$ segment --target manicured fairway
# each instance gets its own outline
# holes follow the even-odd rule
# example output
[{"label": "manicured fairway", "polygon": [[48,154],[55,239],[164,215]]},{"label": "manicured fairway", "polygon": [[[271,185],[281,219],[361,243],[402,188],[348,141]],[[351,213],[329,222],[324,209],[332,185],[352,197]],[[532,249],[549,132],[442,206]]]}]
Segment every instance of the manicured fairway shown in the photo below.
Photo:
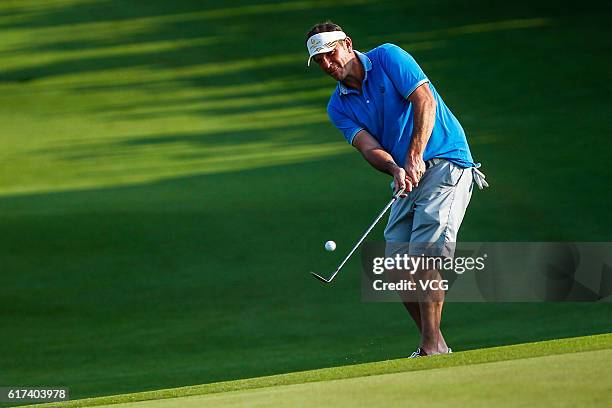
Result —
[{"label": "manicured fairway", "polygon": [[612,396],[612,335],[599,335],[469,351],[427,358],[395,360],[282,375],[145,393],[123,395],[51,405],[57,407],[84,407],[93,406],[120,407],[220,407],[241,406],[256,407],[279,406],[347,406],[420,406],[425,404],[438,407],[489,406],[608,406]]},{"label": "manicured fairway", "polygon": [[146,408],[211,407],[263,407],[278,406],[323,407],[425,406],[434,407],[493,407],[540,406],[571,407],[583,406],[596,407],[608,407],[612,397],[612,388],[610,382],[612,375],[612,350],[597,351],[490,363],[481,365],[372,376],[343,380],[294,385],[185,398],[110,405],[106,407]]}]

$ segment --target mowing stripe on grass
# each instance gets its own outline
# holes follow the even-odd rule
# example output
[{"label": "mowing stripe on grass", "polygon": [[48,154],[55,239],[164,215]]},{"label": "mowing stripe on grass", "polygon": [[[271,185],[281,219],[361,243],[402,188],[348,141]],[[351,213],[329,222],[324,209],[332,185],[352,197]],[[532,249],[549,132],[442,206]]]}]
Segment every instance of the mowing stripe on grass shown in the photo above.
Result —
[{"label": "mowing stripe on grass", "polygon": [[521,344],[460,352],[432,357],[415,359],[400,359],[346,366],[328,368],[261,377],[160,390],[77,400],[61,403],[53,403],[35,406],[40,407],[87,407],[141,401],[199,395],[276,386],[362,377],[382,374],[386,374],[479,364],[502,361],[579,352],[608,349],[612,348],[612,333],[605,334]]},{"label": "mowing stripe on grass", "polygon": [[612,394],[609,379],[612,374],[612,366],[608,363],[612,357],[612,349],[561,354],[472,365],[386,374],[327,381],[306,383],[159,400],[133,402],[116,405],[106,405],[105,408],[220,408],[241,407],[258,408],[299,406],[305,408],[333,407],[337,408],[402,407],[406,406],[435,408],[490,407],[573,407],[586,406],[590,408],[608,407]]}]

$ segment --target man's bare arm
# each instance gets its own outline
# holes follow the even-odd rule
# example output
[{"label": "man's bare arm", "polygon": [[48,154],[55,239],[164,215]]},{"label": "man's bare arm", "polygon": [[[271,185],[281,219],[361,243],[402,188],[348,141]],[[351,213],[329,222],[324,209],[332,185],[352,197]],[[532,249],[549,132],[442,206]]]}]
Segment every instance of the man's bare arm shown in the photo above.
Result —
[{"label": "man's bare arm", "polygon": [[393,158],[389,153],[385,151],[375,138],[370,133],[365,130],[358,132],[353,140],[353,145],[362,155],[370,165],[380,171],[393,176],[394,180],[394,186],[395,192],[403,188],[407,191],[412,191],[412,184],[407,179],[405,169],[397,165]]},{"label": "man's bare arm", "polygon": [[412,184],[416,186],[425,171],[425,164],[423,160],[423,154],[432,132],[435,122],[436,102],[427,82],[418,87],[407,99],[413,104],[413,114],[414,122],[410,145],[407,153],[405,167],[407,174],[407,178],[411,180]]}]

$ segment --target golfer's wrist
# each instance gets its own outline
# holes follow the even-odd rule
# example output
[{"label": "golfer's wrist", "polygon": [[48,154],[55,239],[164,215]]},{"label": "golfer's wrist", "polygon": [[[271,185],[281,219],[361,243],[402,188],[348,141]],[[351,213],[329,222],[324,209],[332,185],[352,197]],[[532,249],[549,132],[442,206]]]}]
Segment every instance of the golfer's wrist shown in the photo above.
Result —
[{"label": "golfer's wrist", "polygon": [[391,175],[394,176],[399,172],[402,170],[401,169],[395,162],[391,161],[387,161],[385,164],[386,166],[386,172]]},{"label": "golfer's wrist", "polygon": [[420,152],[416,150],[412,150],[412,149],[408,151],[408,152],[406,160],[408,162],[412,162],[419,161],[423,159],[423,152]]}]

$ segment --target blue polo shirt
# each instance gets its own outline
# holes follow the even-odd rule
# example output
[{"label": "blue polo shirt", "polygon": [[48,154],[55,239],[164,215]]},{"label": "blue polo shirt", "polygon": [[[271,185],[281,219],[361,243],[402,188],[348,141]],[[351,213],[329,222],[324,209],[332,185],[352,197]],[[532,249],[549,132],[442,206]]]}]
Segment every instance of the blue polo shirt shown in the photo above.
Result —
[{"label": "blue polo shirt", "polygon": [[345,87],[340,81],[331,97],[327,109],[331,121],[344,135],[347,141],[352,144],[355,135],[362,129],[368,131],[393,158],[398,165],[404,166],[413,130],[413,105],[406,98],[419,86],[427,82],[437,104],[435,122],[432,133],[424,152],[423,159],[444,158],[462,167],[472,167],[474,164],[463,128],[444,102],[422,70],[412,56],[398,46],[391,44],[384,44],[364,54],[354,51],[365,68],[365,75],[362,85],[362,92]]}]

